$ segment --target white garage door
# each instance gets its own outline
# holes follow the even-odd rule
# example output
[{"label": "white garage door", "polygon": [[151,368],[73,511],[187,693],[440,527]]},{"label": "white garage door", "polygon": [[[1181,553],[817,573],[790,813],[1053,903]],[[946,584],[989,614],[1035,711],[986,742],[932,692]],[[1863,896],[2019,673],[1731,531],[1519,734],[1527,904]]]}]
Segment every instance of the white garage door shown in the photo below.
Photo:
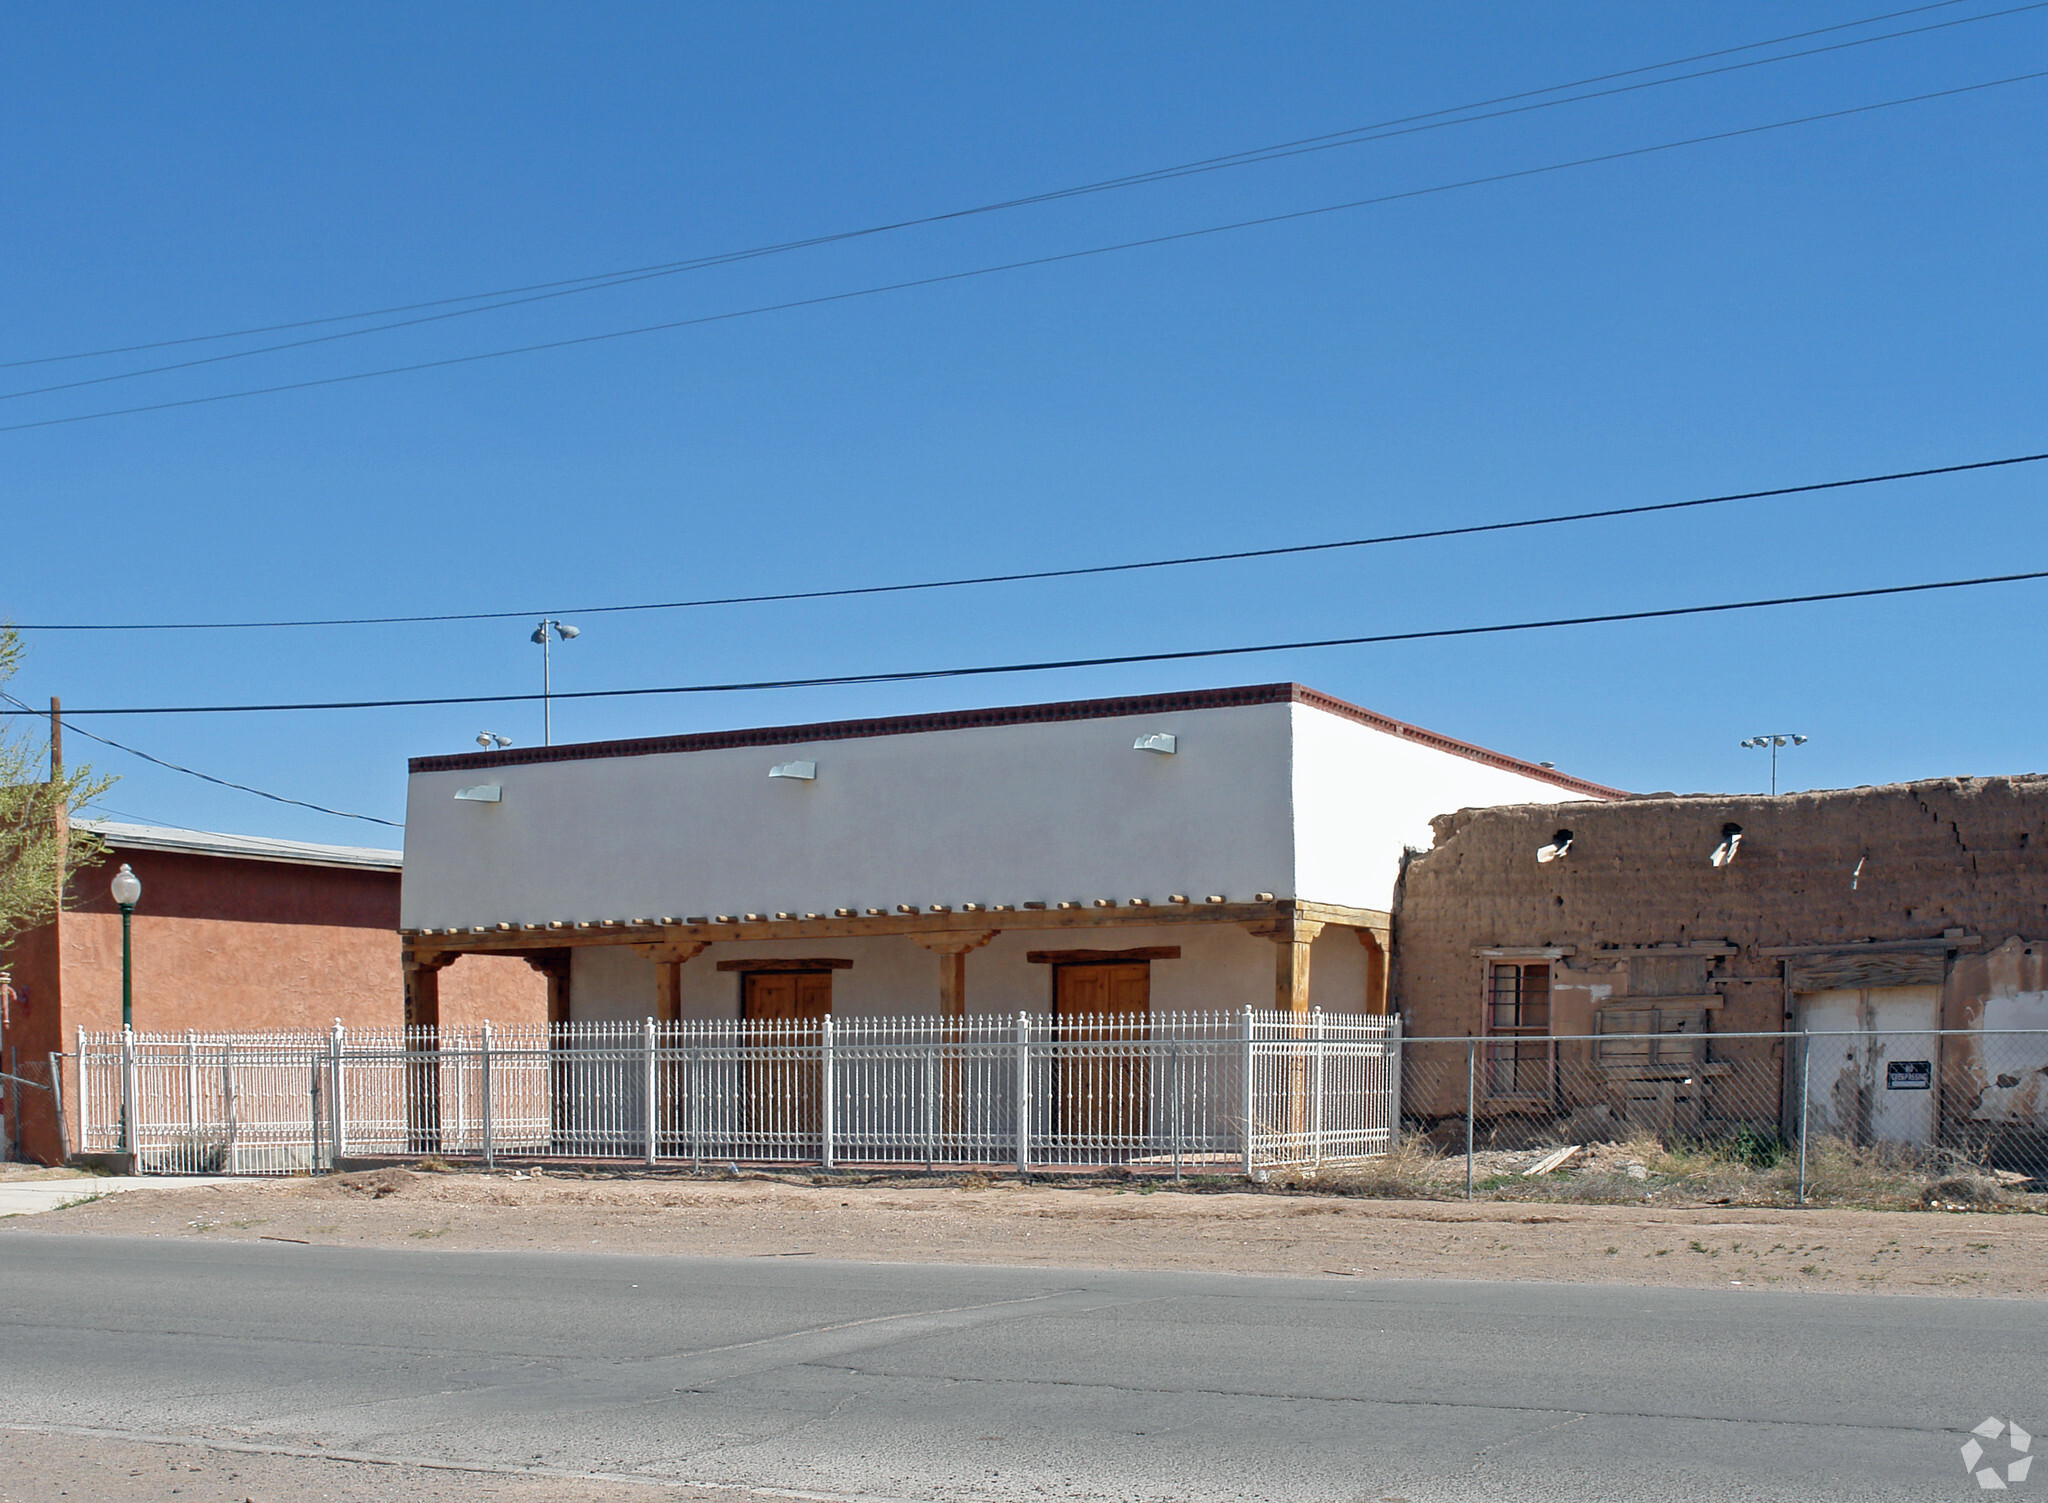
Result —
[{"label": "white garage door", "polygon": [[1939,987],[1916,986],[1803,993],[1798,996],[1798,1026],[1812,1034],[1807,1082],[1808,1132],[1839,1136],[1856,1143],[1889,1142],[1925,1147],[1934,1143],[1938,1114]]}]

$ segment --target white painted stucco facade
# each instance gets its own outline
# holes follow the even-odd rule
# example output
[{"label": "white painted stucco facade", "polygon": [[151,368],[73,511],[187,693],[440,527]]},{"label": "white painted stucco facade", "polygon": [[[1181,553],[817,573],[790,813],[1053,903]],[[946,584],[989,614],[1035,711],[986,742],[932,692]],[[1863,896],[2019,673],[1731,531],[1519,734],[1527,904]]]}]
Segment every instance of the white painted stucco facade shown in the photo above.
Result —
[{"label": "white painted stucco facade", "polygon": [[[680,967],[670,1010],[680,1016],[732,1016],[740,983],[714,961],[821,955],[854,962],[834,975],[833,1011],[895,1014],[936,1005],[935,956],[899,932],[905,923],[981,924],[994,933],[967,957],[972,1011],[1046,1007],[1049,967],[1026,962],[1026,951],[1095,942],[1074,927],[1114,904],[1114,948],[1180,946],[1182,958],[1152,964],[1154,1011],[1240,1006],[1270,997],[1273,946],[1252,921],[1313,903],[1368,916],[1389,909],[1404,847],[1428,845],[1430,816],[1456,807],[1605,796],[1613,791],[1389,720],[1293,684],[1241,689],[418,759],[409,779],[402,923],[410,948],[530,948],[568,942],[574,1018],[647,1017],[656,1002],[658,962],[643,947],[662,940],[716,941]],[[1354,1010],[1366,984],[1357,936],[1309,928],[1318,1002]],[[771,766],[812,763],[812,778],[770,777]],[[1170,735],[1173,752],[1134,749],[1136,741]],[[1156,926],[1132,905],[1162,910]]]}]

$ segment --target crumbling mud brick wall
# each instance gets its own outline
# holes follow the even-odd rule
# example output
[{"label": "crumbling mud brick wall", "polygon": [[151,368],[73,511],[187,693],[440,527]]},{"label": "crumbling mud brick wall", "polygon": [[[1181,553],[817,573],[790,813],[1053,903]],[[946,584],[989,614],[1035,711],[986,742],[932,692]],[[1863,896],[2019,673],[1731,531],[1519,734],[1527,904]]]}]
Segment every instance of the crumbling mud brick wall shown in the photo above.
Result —
[{"label": "crumbling mud brick wall", "polygon": [[[1771,796],[1656,795],[1619,801],[1465,809],[1435,819],[1433,849],[1411,854],[1395,901],[1393,999],[1409,1036],[1470,1036],[1484,1032],[1485,950],[1564,951],[1552,961],[1552,1033],[1596,1032],[1600,1010],[1643,997],[1710,994],[1718,1001],[1704,1023],[1710,1033],[1773,1031],[1788,1026],[1787,955],[1770,951],[1847,952],[1874,944],[1919,945],[1917,952],[1872,961],[1892,975],[1942,985],[1941,1026],[1955,1028],[2048,1026],[2048,776],[1953,779]],[[2006,1068],[1983,1081],[1987,1094],[2048,1116],[2048,1075]],[[1765,1092],[1785,1062],[1775,1051],[1731,1047],[1721,1050]],[[1732,825],[1742,833],[1731,860],[1717,868],[1710,859]],[[1570,830],[1564,855],[1541,863],[1537,853]]]}]

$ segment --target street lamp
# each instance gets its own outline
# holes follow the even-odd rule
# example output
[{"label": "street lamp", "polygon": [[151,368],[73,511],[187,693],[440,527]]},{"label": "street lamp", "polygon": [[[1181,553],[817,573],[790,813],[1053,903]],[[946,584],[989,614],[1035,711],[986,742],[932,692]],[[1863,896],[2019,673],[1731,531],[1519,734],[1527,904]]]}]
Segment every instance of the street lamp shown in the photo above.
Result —
[{"label": "street lamp", "polygon": [[551,745],[551,675],[550,648],[551,640],[558,638],[566,642],[580,636],[580,629],[551,618],[543,618],[529,639],[543,648],[544,746]]},{"label": "street lamp", "polygon": [[125,862],[110,883],[111,896],[122,912],[122,1019],[124,1031],[132,1027],[132,914],[141,896],[143,885]]},{"label": "street lamp", "polygon": [[1743,748],[1754,749],[1769,747],[1771,755],[1770,791],[1773,796],[1777,790],[1777,765],[1779,747],[1804,745],[1809,739],[1807,735],[1794,733],[1767,733],[1743,740],[1740,744]]}]

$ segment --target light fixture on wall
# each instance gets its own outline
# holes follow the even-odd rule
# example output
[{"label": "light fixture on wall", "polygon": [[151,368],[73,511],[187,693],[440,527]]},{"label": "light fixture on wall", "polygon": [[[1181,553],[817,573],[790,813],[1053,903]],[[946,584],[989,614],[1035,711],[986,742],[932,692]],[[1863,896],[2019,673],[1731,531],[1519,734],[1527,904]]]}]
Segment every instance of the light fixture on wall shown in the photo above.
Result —
[{"label": "light fixture on wall", "polygon": [[1537,848],[1537,860],[1541,863],[1546,864],[1566,856],[1573,840],[1573,833],[1569,828],[1556,831],[1550,843]]},{"label": "light fixture on wall", "polygon": [[485,750],[508,748],[514,744],[510,738],[487,731],[478,732],[476,739],[478,745]]},{"label": "light fixture on wall", "polygon": [[767,775],[772,779],[785,779],[806,781],[815,780],[817,773],[816,762],[808,760],[794,760],[771,766]]},{"label": "light fixture on wall", "polygon": [[1166,755],[1174,755],[1177,750],[1177,737],[1171,732],[1155,732],[1139,736],[1133,743],[1133,749]]},{"label": "light fixture on wall", "polygon": [[463,801],[498,804],[502,799],[502,786],[495,783],[475,785],[460,789],[453,796],[456,801]]},{"label": "light fixture on wall", "polygon": [[1734,860],[1744,834],[1740,824],[1726,822],[1722,829],[1722,839],[1710,856],[1710,864],[1717,869],[1727,866]]}]

